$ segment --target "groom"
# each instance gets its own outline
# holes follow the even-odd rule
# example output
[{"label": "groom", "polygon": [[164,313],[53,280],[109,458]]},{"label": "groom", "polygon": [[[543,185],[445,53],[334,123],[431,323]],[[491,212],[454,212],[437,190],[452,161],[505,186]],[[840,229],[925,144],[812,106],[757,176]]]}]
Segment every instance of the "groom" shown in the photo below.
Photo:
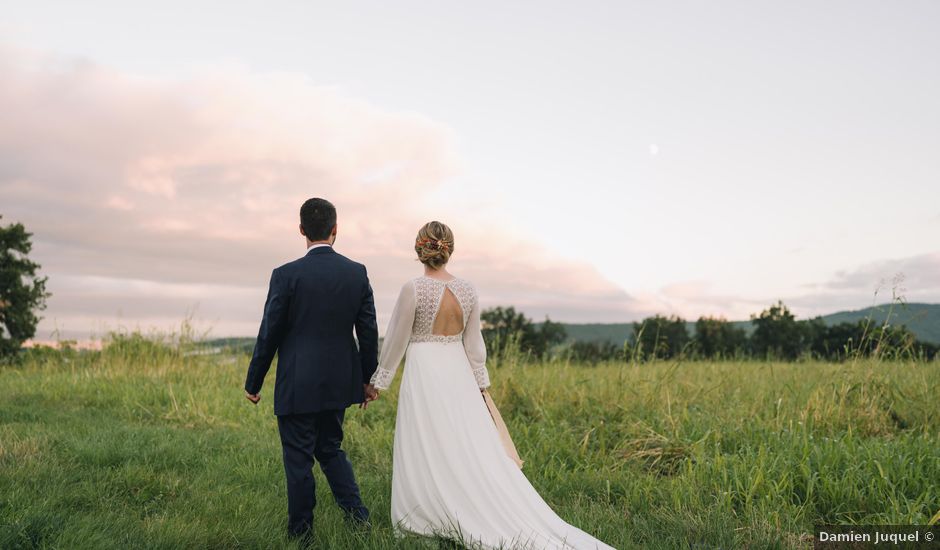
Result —
[{"label": "groom", "polygon": [[[293,537],[312,533],[315,487],[312,469],[314,458],[318,461],[337,503],[349,520],[368,525],[369,511],[361,500],[351,465],[341,447],[345,409],[356,402],[364,404],[378,397],[377,390],[368,383],[377,365],[377,326],[372,291],[365,267],[335,252],[332,247],[337,234],[336,211],[331,202],[318,198],[306,200],[300,210],[300,233],[306,237],[307,251],[303,257],[273,270],[263,316],[245,384],[246,399],[257,405],[264,378],[277,352],[278,358],[274,391],[274,408],[282,445],[288,497],[288,531]],[[353,336],[353,327],[358,339],[358,348]]]}]

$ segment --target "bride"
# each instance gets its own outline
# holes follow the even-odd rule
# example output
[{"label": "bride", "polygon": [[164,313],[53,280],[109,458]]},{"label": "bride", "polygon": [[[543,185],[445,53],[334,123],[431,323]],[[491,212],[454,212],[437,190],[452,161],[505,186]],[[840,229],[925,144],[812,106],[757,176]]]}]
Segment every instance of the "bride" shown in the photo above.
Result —
[{"label": "bride", "polygon": [[470,282],[450,275],[445,266],[454,249],[454,235],[448,226],[434,220],[420,229],[414,247],[425,268],[425,275],[407,282],[401,289],[382,348],[378,369],[369,382],[382,391],[390,386],[402,357],[406,355],[394,436],[391,518],[397,530],[423,535],[453,537],[474,548],[577,549],[607,549],[611,547],[561,520],[537,493],[505,448],[482,395],[490,384],[485,364],[486,352],[481,330],[480,311],[476,290]]}]

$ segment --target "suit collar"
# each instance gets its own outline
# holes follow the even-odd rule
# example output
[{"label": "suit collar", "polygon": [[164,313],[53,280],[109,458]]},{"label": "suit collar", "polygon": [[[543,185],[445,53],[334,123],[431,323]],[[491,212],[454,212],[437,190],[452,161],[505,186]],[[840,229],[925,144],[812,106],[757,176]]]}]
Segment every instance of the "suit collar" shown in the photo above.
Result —
[{"label": "suit collar", "polygon": [[330,253],[334,253],[332,246],[328,245],[312,247],[307,250],[306,255],[314,255]]}]

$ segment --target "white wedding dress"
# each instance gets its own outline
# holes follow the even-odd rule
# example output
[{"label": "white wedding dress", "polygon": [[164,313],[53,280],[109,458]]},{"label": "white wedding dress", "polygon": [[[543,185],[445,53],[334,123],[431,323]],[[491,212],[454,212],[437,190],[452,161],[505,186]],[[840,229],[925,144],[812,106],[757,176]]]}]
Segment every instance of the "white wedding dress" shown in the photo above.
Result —
[{"label": "white wedding dress", "polygon": [[[611,547],[565,522],[551,510],[506,452],[480,391],[490,385],[485,363],[486,357],[476,291],[468,281],[457,278],[445,281],[422,276],[403,285],[384,340],[378,369],[370,381],[379,389],[389,388],[402,357],[406,356],[394,434],[391,518],[397,530],[422,535],[441,535],[460,539],[472,548],[499,549],[607,549]],[[462,320],[463,331],[454,335],[432,334],[432,329],[439,314]]]}]

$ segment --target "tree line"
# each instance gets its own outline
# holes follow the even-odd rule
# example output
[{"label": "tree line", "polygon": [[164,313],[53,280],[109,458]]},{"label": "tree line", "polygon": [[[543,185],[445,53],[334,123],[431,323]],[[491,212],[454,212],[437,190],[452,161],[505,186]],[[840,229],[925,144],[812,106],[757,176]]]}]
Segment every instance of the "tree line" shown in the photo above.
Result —
[{"label": "tree line", "polygon": [[931,360],[938,356],[940,345],[919,341],[907,327],[876,322],[872,319],[828,325],[819,317],[799,321],[783,302],[779,301],[760,313],[751,316],[753,330],[749,332],[725,319],[717,317],[700,317],[694,324],[694,331],[690,333],[687,321],[679,316],[654,315],[632,324],[632,334],[620,345],[607,341],[569,341],[564,326],[549,319],[537,324],[512,307],[495,307],[482,312],[483,332],[490,353],[501,353],[510,345],[536,358],[565,357],[575,361],[592,362],[619,360],[642,361],[660,359],[769,359],[789,361],[806,358],[840,361],[855,357],[879,357],[883,358],[920,357]]},{"label": "tree line", "polygon": [[[940,346],[918,340],[907,327],[875,322],[870,318],[858,322],[827,325],[820,317],[798,321],[783,302],[777,302],[759,314],[751,316],[753,330],[749,333],[723,318],[701,317],[694,323],[694,332],[690,334],[685,320],[680,317],[656,315],[632,324],[632,334],[620,345],[606,341],[568,341],[564,326],[549,319],[537,324],[513,307],[495,307],[481,312],[484,336],[490,354],[501,353],[510,347],[537,358],[562,356],[578,361],[640,360],[686,358],[714,359],[747,358],[789,360],[807,357],[839,361],[851,357],[921,357],[934,360],[940,350]],[[31,236],[21,223],[0,227],[0,360],[15,354],[26,339],[33,337],[39,319],[36,312],[44,308],[49,294],[45,288],[46,278],[38,275],[39,265],[27,258],[32,249]]]}]

